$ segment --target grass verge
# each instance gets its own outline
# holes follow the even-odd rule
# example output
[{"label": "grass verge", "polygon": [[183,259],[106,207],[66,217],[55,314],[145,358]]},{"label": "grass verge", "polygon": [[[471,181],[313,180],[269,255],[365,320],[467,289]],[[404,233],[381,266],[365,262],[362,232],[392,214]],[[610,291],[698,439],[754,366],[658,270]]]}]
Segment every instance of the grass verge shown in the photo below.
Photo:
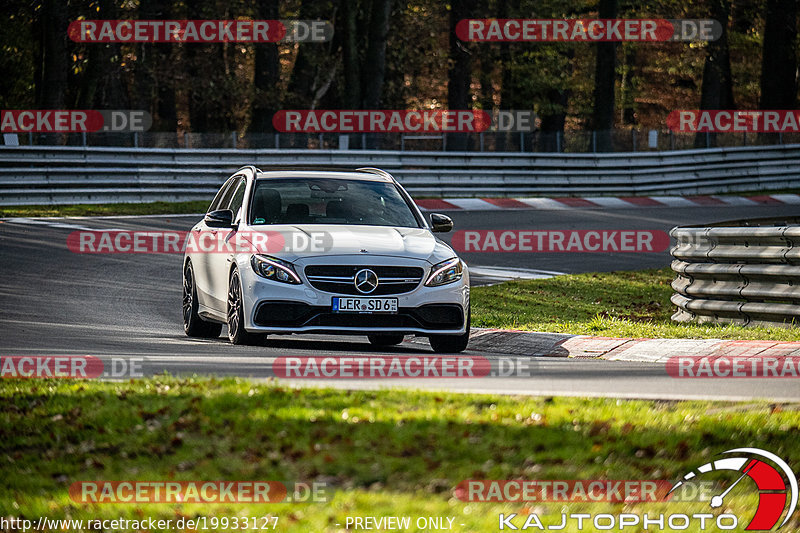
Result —
[{"label": "grass verge", "polygon": [[[88,519],[103,518],[147,518],[278,516],[281,531],[344,531],[346,516],[454,516],[454,531],[495,531],[499,513],[536,513],[558,525],[561,512],[657,512],[674,513],[709,512],[708,503],[466,503],[454,498],[453,488],[464,479],[674,479],[732,447],[763,446],[795,465],[800,464],[796,436],[800,428],[800,405],[758,403],[743,405],[720,402],[668,402],[441,394],[406,391],[342,391],[253,384],[245,380],[179,379],[161,377],[122,383],[21,380],[0,380],[0,455],[4,473],[0,486],[0,516]],[[296,480],[326,482],[328,503],[259,504],[89,504],[70,501],[68,488],[75,480]],[[752,517],[755,492],[743,486],[722,510]],[[786,530],[795,531],[800,525],[797,514]]]},{"label": "grass verge", "polygon": [[616,337],[651,338],[704,338],[800,341],[800,328],[762,327],[747,327],[728,325],[677,323],[669,319],[676,309],[669,299],[673,292],[670,284],[675,274],[668,268],[637,271],[565,275],[547,279],[514,281],[487,287],[474,287],[471,292],[473,326]]},{"label": "grass verge", "polygon": [[188,214],[203,213],[207,210],[209,201],[172,202],[128,203],[104,204],[48,205],[12,206],[0,206],[0,217],[49,217],[72,216],[148,215],[165,214]]}]

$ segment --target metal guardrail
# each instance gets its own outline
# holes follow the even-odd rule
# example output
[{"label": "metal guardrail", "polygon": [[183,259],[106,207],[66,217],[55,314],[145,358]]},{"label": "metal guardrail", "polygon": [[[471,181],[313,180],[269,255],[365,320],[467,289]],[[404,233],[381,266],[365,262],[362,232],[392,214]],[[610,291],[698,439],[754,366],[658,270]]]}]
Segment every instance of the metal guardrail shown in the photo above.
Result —
[{"label": "metal guardrail", "polygon": [[800,186],[800,144],[789,145],[725,148],[663,152],[592,154],[429,152],[358,150],[187,149],[23,146],[0,146],[0,205],[167,201],[207,199],[229,174],[244,164],[253,164],[265,170],[282,167],[323,167],[348,169],[371,165],[389,170],[415,195],[457,197],[546,195],[555,196],[616,196],[710,194],[788,188]]},{"label": "metal guardrail", "polygon": [[671,287],[676,291],[670,301],[678,307],[672,319],[679,322],[694,321],[700,322],[733,323],[745,325],[775,325],[792,326],[800,324],[800,217],[794,218],[777,218],[730,222],[708,227],[676,227],[669,233],[678,243],[670,250],[675,260],[670,265],[676,276]]},{"label": "metal guardrail", "polygon": [[[531,132],[507,131],[486,131],[478,133],[447,133],[437,132],[399,133],[300,133],[184,132],[98,132],[76,133],[8,133],[3,135],[5,144],[36,146],[59,146],[206,149],[293,149],[316,150],[322,149],[419,150],[444,152],[455,143],[468,152],[545,152],[568,153],[627,152],[677,150],[689,150],[703,148],[793,144],[800,141],[800,133],[765,133],[755,134],[744,132],[714,133],[676,133],[667,129],[638,130],[625,128],[602,131],[576,130],[549,133],[538,130]],[[597,149],[602,145],[606,145],[604,150]]]}]

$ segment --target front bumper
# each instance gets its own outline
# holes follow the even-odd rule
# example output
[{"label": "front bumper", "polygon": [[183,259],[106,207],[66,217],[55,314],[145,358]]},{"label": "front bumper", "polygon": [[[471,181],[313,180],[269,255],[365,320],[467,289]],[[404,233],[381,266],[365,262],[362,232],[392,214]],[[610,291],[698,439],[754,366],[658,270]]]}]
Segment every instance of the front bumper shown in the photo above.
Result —
[{"label": "front bumper", "polygon": [[[318,290],[310,285],[302,272],[302,267],[297,270],[304,284],[293,285],[267,280],[255,274],[249,264],[249,258],[247,264],[238,264],[242,281],[245,321],[245,329],[252,332],[275,333],[317,333],[363,335],[382,333],[396,333],[424,335],[457,335],[466,332],[466,312],[469,308],[469,276],[466,266],[462,280],[439,287],[426,287],[422,281],[417,288],[407,293],[375,297],[398,299],[398,314],[332,313],[332,298],[336,296],[348,296]],[[430,265],[426,263],[424,280],[430,274]]]}]

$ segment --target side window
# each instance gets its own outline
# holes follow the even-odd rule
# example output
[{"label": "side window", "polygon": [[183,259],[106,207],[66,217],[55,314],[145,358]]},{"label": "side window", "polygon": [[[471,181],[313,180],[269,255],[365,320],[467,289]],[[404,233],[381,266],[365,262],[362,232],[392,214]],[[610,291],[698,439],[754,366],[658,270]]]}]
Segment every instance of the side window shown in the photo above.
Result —
[{"label": "side window", "polygon": [[[231,184],[227,188],[224,193],[216,209],[228,209],[232,199],[233,195],[236,190],[238,184],[242,181],[241,177],[237,176],[232,179]],[[234,215],[236,214],[234,211]]]},{"label": "side window", "polygon": [[237,215],[242,206],[246,188],[247,181],[243,179],[239,181],[239,184],[231,198],[228,208],[233,212],[234,220],[236,220]]},{"label": "side window", "polygon": [[219,190],[210,205],[207,212],[209,212],[220,209],[219,206],[228,189],[235,180],[235,178],[229,178],[223,185]]}]

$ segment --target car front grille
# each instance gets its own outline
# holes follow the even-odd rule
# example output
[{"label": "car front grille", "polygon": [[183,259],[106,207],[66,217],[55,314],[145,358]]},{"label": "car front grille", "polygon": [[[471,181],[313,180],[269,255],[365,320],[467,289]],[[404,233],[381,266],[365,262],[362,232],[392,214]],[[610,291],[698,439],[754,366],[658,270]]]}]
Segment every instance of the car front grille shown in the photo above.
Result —
[{"label": "car front grille", "polygon": [[[331,265],[312,265],[305,267],[304,272],[311,285],[316,289],[330,293],[363,296],[379,296],[405,293],[414,290],[421,282],[424,272],[421,267],[393,266]],[[360,293],[354,285],[354,279],[357,272],[366,268],[372,270],[378,276],[378,285],[376,289],[368,294]]]}]

